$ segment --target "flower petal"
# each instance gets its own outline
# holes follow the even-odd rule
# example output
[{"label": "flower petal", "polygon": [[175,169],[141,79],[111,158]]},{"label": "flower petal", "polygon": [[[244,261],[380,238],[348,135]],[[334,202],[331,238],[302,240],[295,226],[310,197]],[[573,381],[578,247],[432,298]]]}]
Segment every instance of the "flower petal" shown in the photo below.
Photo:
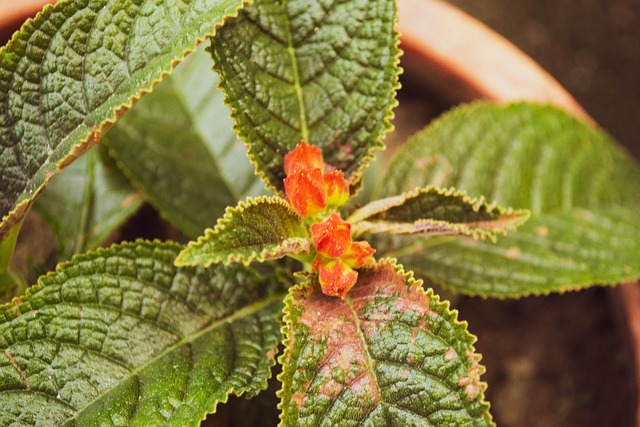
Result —
[{"label": "flower petal", "polygon": [[344,205],[349,200],[349,187],[341,170],[336,170],[324,175],[327,192],[327,205],[333,207],[338,207]]},{"label": "flower petal", "polygon": [[337,258],[344,253],[351,244],[351,225],[347,222],[341,219],[337,212],[333,212],[325,221],[311,225],[312,239],[316,247],[318,253],[331,258]]},{"label": "flower petal", "polygon": [[339,259],[319,266],[319,279],[322,291],[326,296],[337,296],[343,299],[346,294],[355,284],[359,274]]},{"label": "flower petal", "polygon": [[324,211],[327,205],[326,198],[326,191],[325,189],[322,170],[317,168],[305,170],[298,169],[290,176],[284,179],[285,191],[287,199],[298,213],[298,214],[304,218],[317,213]]},{"label": "flower petal", "polygon": [[369,243],[365,241],[361,241],[357,242],[353,242],[341,257],[342,260],[349,266],[355,269],[359,268],[363,266],[369,262],[372,258],[373,253],[375,253],[375,249],[371,247]]},{"label": "flower petal", "polygon": [[322,153],[319,147],[307,144],[303,139],[294,149],[285,155],[284,164],[285,173],[288,177],[298,169],[320,169],[321,172],[324,172],[324,163]]}]

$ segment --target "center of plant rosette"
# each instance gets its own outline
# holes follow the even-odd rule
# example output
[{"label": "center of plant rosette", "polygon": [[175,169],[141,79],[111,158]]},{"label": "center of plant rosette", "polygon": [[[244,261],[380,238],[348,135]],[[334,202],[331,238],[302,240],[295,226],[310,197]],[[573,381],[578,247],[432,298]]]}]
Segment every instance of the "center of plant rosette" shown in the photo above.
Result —
[{"label": "center of plant rosette", "polygon": [[325,166],[321,150],[303,141],[285,156],[285,174],[284,184],[287,199],[296,211],[310,226],[312,238],[316,253],[311,266],[313,272],[317,271],[323,294],[343,298],[351,287],[356,283],[358,276],[357,270],[373,259],[372,255],[376,251],[366,242],[353,242],[351,236],[351,224],[341,219],[335,209],[345,204],[349,197],[349,187],[341,170],[325,171]]}]

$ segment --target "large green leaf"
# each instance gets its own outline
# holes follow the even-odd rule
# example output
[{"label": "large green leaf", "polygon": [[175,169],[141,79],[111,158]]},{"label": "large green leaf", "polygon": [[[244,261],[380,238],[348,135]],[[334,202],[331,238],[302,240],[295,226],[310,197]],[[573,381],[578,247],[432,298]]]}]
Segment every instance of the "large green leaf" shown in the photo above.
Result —
[{"label": "large green leaf", "polygon": [[247,265],[254,261],[262,261],[281,258],[288,254],[297,254],[310,251],[312,244],[302,220],[286,201],[277,196],[249,199],[233,208],[229,207],[224,216],[219,220],[214,229],[207,229],[204,236],[189,244],[176,258],[176,265],[201,265],[208,266],[214,263],[222,263],[241,262]]},{"label": "large green leaf", "polygon": [[278,313],[281,308],[281,297],[255,299],[261,280],[256,273],[242,267],[222,267],[211,269],[173,267],[173,261],[179,249],[177,245],[145,242],[118,246],[76,257],[45,277],[22,298],[0,308],[0,345],[4,357],[0,361],[0,425],[43,426],[75,426],[104,425],[137,426],[194,426],[230,394],[256,393],[265,387],[279,337]]},{"label": "large green leaf", "polygon": [[378,195],[389,195],[423,185],[454,186],[474,196],[482,195],[501,204],[531,210],[531,219],[516,231],[498,239],[497,245],[447,238],[394,241],[390,249],[408,266],[431,280],[466,293],[501,297],[554,292],[600,284],[610,284],[640,279],[640,166],[603,133],[552,107],[520,103],[504,106],[479,103],[454,110],[412,139],[393,162],[387,176],[382,179]]},{"label": "large green leaf", "polygon": [[343,171],[352,184],[358,181],[374,150],[382,148],[381,137],[390,127],[389,120],[397,86],[398,64],[397,34],[394,29],[396,7],[394,0],[332,0],[328,1],[304,0],[259,0],[241,11],[237,19],[228,21],[213,41],[212,53],[223,79],[221,84],[233,109],[239,135],[249,146],[249,152],[259,171],[271,187],[283,190],[283,156],[303,139],[321,148],[328,164]]},{"label": "large green leaf", "polygon": [[134,191],[126,179],[100,147],[96,147],[76,161],[60,174],[54,177],[34,206],[49,224],[56,236],[58,247],[58,260],[63,261],[68,259],[73,255],[95,248],[101,243],[119,226],[139,209],[143,203],[141,195]]},{"label": "large green leaf", "polygon": [[480,357],[474,351],[473,344],[476,338],[467,332],[466,323],[457,321],[457,312],[449,310],[448,302],[441,303],[432,290],[424,291],[421,285],[389,261],[385,260],[360,272],[358,281],[343,300],[322,295],[319,284],[314,281],[292,288],[286,301],[285,352],[281,359],[284,369],[280,377],[283,382],[281,410],[282,426],[310,425],[365,426],[484,426],[493,424],[484,397],[484,385],[479,378],[484,369],[479,363]]},{"label": "large green leaf", "polygon": [[156,87],[153,92],[143,99],[105,135],[105,140],[120,165],[148,200],[164,215],[189,237],[196,238],[218,218],[224,214],[225,208],[248,196],[255,196],[264,192],[264,186],[248,159],[245,146],[237,138],[232,129],[229,106],[224,105],[222,92],[215,87],[218,81],[217,74],[211,70],[212,60],[201,46],[176,68],[175,72]]},{"label": "large green leaf", "polygon": [[0,53],[0,215],[3,219],[0,225],[0,239],[20,219],[51,176],[69,163],[99,139],[110,125],[114,122],[143,94],[148,91],[204,37],[212,35],[225,18],[235,14],[242,2],[238,0],[145,0],[134,1],[110,0],[67,0],[46,8],[33,20],[27,22]]},{"label": "large green leaf", "polygon": [[463,235],[475,238],[489,238],[495,241],[497,235],[512,230],[526,221],[529,215],[528,211],[516,211],[487,204],[483,198],[472,199],[452,188],[447,190],[429,186],[388,198],[376,200],[356,210],[347,220],[352,223],[352,234],[357,235],[364,233],[387,233],[436,236],[441,235]]}]

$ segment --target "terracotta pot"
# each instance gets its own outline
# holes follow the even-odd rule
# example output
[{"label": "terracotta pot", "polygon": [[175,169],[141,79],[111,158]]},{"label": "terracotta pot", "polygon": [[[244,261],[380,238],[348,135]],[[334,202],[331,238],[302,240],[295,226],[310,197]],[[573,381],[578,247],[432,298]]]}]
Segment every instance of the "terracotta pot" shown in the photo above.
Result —
[{"label": "terracotta pot", "polygon": [[34,16],[47,4],[55,3],[56,0],[0,0],[0,46],[5,44],[11,37],[14,32],[19,29],[23,22],[30,17]]}]

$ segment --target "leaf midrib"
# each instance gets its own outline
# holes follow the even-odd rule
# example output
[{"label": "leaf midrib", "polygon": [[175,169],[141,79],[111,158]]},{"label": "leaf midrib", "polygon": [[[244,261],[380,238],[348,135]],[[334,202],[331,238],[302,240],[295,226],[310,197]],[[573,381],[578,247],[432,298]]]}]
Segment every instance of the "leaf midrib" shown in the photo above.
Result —
[{"label": "leaf midrib", "polygon": [[293,78],[293,84],[299,106],[300,120],[300,131],[303,140],[309,142],[309,129],[307,120],[302,87],[301,82],[295,48],[293,44],[293,35],[291,30],[289,14],[288,13],[288,0],[284,0],[283,2],[285,30],[288,45],[287,50],[291,61]]}]

